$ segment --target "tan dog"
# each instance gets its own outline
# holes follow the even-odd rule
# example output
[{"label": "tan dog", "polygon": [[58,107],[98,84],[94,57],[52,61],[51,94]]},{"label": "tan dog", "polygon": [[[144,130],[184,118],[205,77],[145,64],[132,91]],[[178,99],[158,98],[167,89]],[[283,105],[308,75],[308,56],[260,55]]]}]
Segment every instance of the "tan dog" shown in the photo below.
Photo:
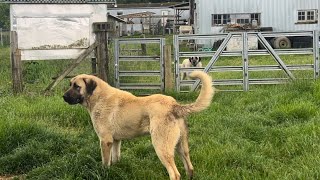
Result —
[{"label": "tan dog", "polygon": [[[188,59],[184,59],[182,63],[181,62],[180,67],[184,68],[197,67],[202,67],[201,58],[202,57],[191,57]],[[180,74],[182,80],[184,80],[188,79],[188,77],[190,73],[191,72],[186,73],[188,72],[183,72],[182,74],[181,72],[181,76]]]},{"label": "tan dog", "polygon": [[200,78],[203,84],[199,96],[195,102],[190,104],[181,105],[172,97],[159,94],[152,95],[144,97],[137,97],[130,93],[112,87],[100,79],[94,76],[82,74],[71,79],[71,86],[63,96],[64,100],[70,104],[81,104],[88,109],[95,130],[100,140],[100,144],[103,164],[108,166],[120,160],[120,150],[121,140],[128,139],[147,134],[150,134],[153,146],[160,160],[167,170],[171,180],[177,180],[181,178],[174,161],[174,152],[176,146],[190,180],[193,175],[193,167],[190,160],[188,142],[187,128],[185,118],[189,113],[201,111],[208,107],[214,94],[211,77],[204,72],[194,71],[190,76],[196,78]]}]

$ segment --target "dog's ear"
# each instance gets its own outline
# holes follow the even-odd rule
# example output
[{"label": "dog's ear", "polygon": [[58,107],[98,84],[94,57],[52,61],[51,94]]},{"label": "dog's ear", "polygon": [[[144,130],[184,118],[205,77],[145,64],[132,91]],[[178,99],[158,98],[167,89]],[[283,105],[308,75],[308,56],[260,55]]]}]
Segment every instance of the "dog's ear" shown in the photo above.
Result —
[{"label": "dog's ear", "polygon": [[97,85],[97,84],[94,80],[90,79],[84,79],[84,81],[86,85],[86,90],[87,94],[92,95],[94,90],[95,90],[95,89]]},{"label": "dog's ear", "polygon": [[201,60],[201,57],[198,57],[200,63]]},{"label": "dog's ear", "polygon": [[189,62],[192,62],[192,57],[189,57]]}]

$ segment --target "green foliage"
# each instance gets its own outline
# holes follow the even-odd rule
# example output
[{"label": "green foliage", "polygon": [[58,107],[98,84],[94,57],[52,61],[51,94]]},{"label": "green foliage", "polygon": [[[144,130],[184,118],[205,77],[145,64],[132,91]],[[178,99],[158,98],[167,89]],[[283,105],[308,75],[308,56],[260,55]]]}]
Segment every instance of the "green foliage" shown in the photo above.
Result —
[{"label": "green foliage", "polygon": [[10,29],[10,13],[9,4],[3,3],[0,2],[0,28],[2,28],[8,30]]}]

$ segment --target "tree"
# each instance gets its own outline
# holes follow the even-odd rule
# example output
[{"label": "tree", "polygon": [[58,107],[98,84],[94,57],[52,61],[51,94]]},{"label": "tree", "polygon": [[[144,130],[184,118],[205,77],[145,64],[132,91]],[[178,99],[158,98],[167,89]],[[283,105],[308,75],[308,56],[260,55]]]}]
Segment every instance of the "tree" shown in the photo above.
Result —
[{"label": "tree", "polygon": [[0,3],[0,28],[6,29],[10,29],[10,12],[9,5],[10,4]]}]

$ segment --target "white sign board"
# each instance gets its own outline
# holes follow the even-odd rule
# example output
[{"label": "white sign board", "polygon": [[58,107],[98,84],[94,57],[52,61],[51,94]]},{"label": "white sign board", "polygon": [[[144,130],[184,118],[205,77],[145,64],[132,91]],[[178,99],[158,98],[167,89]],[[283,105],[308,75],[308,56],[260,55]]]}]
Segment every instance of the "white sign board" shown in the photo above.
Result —
[{"label": "white sign board", "polygon": [[75,59],[87,48],[94,43],[94,35],[92,31],[92,22],[107,22],[107,5],[99,4],[20,4],[13,4],[11,7],[11,30],[17,32],[18,38],[18,48],[21,49],[22,60],[39,60],[62,59]]}]

